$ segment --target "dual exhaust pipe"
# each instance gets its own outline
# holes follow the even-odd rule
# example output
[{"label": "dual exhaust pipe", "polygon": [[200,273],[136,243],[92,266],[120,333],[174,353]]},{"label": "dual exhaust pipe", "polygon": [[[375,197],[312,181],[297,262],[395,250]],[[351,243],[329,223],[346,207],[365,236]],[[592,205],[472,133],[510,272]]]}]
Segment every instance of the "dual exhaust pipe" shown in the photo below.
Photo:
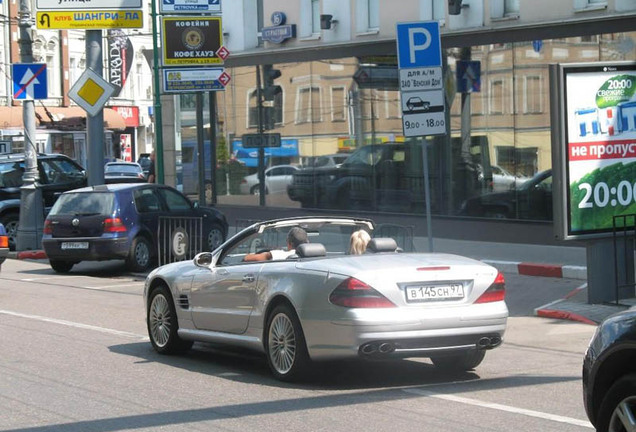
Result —
[{"label": "dual exhaust pipe", "polygon": [[[392,353],[396,350],[396,344],[392,342],[370,342],[362,345],[359,349],[360,353],[365,356],[377,356],[388,355]],[[477,341],[476,346],[478,349],[485,350],[493,349],[502,344],[501,336],[497,335],[493,335],[491,336],[486,336],[482,337]]]},{"label": "dual exhaust pipe", "polygon": [[392,353],[396,349],[395,344],[388,342],[372,342],[364,344],[360,348],[360,352],[364,355],[370,356],[371,355],[383,355]]},{"label": "dual exhaust pipe", "polygon": [[500,336],[496,335],[494,336],[484,337],[480,338],[478,342],[477,343],[477,347],[480,349],[492,349],[498,346],[502,343],[502,340]]}]

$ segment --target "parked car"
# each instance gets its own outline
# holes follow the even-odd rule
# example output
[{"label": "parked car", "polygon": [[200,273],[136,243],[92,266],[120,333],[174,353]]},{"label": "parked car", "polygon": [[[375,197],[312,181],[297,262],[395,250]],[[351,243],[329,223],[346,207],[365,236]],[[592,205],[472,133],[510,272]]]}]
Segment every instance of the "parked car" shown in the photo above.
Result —
[{"label": "parked car", "polygon": [[9,252],[9,240],[5,229],[3,225],[0,223],[0,266],[3,264],[7,257]]},{"label": "parked car", "polygon": [[147,179],[140,164],[131,162],[110,162],[105,165],[104,172],[105,184],[122,183],[143,183],[147,182]]},{"label": "parked car", "polygon": [[147,178],[149,173],[150,167],[152,165],[152,161],[150,158],[150,153],[141,153],[137,161],[137,162],[142,168],[143,173],[146,178]]},{"label": "parked car", "polygon": [[[285,193],[287,189],[287,185],[291,183],[293,173],[299,170],[297,167],[292,165],[280,165],[270,167],[265,170],[265,189],[267,194]],[[259,184],[258,173],[254,173],[243,178],[240,185],[240,190],[242,194],[259,194]]]},{"label": "parked car", "polygon": [[492,192],[498,192],[507,191],[513,188],[517,188],[523,185],[527,181],[531,179],[529,177],[521,176],[517,176],[513,174],[501,167],[494,165],[491,166],[492,180]]},{"label": "parked car", "polygon": [[[37,154],[37,160],[40,188],[42,192],[45,215],[50,210],[60,193],[87,185],[85,169],[68,157],[60,154]],[[25,168],[24,153],[18,154],[0,154],[0,222],[4,225],[9,237],[9,245],[11,250],[15,250],[18,230],[22,179]]]},{"label": "parked car", "polygon": [[42,244],[54,271],[62,273],[70,271],[75,264],[84,261],[96,261],[114,259],[124,259],[132,271],[147,271],[157,256],[159,220],[160,216],[177,218],[192,217],[202,218],[203,250],[215,250],[227,236],[228,226],[225,216],[216,209],[200,207],[194,204],[178,191],[168,186],[153,184],[116,184],[88,187],[63,193],[45,220]]},{"label": "parked car", "polygon": [[422,151],[423,147],[421,143],[384,143],[363,146],[350,154],[342,164],[333,166],[308,167],[294,172],[292,181],[287,190],[290,199],[300,202],[302,207],[334,208],[343,209],[371,209],[412,211],[424,207],[424,198],[422,160]]},{"label": "parked car", "polygon": [[551,170],[547,170],[538,173],[518,187],[510,189],[504,192],[497,192],[487,193],[469,198],[463,202],[459,214],[469,216],[499,218],[551,220],[553,215],[552,206],[552,181]]},{"label": "parked car", "polygon": [[[500,346],[505,331],[508,313],[505,301],[505,283],[502,273],[482,262],[456,255],[427,253],[400,253],[393,238],[373,238],[367,245],[368,254],[352,255],[347,254],[351,233],[361,229],[373,234],[375,226],[371,220],[359,218],[303,217],[257,223],[241,231],[212,253],[201,253],[192,260],[162,266],[149,274],[145,282],[144,299],[147,324],[151,345],[161,354],[177,353],[189,349],[195,341],[220,342],[264,352],[274,377],[285,381],[302,379],[313,361],[354,359],[371,360],[429,356],[437,367],[462,371],[473,369],[481,363],[487,350]],[[293,227],[302,227],[310,241],[297,247],[294,255],[275,261],[244,262],[247,253],[286,248],[288,231]]]},{"label": "parked car", "polygon": [[598,431],[634,431],[636,423],[636,310],[632,309],[614,315],[604,320],[598,327],[589,345],[584,358],[582,379],[584,404],[589,419]]}]

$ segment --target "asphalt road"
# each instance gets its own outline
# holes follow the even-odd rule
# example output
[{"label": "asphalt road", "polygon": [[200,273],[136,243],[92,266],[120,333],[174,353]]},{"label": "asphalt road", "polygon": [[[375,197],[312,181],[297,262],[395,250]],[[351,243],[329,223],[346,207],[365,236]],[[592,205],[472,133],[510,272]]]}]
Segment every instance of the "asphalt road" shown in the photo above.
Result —
[{"label": "asphalt road", "polygon": [[142,302],[143,275],[126,273],[121,262],[79,264],[70,275],[55,275],[45,262],[7,261],[0,272],[0,377],[0,431],[197,431],[201,430],[258,431],[576,431],[591,430],[583,409],[580,378],[582,357],[595,327],[583,324],[532,317],[534,307],[562,296],[581,282],[507,275],[508,299],[511,315],[504,345],[490,353],[475,372],[456,374],[441,373],[426,360],[407,360],[396,362],[328,364],[317,367],[309,383],[284,385],[271,377],[263,356],[198,343],[189,353],[178,357],[160,356],[153,351],[147,339]]}]

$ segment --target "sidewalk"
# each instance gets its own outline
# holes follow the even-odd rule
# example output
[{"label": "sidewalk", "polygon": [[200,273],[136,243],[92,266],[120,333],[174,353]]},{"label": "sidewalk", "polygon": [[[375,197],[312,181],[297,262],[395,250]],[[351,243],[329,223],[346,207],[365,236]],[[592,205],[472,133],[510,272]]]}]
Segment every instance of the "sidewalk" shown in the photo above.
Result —
[{"label": "sidewalk", "polygon": [[[586,249],[581,247],[550,246],[504,243],[470,241],[433,238],[433,252],[458,254],[482,261],[506,273],[542,277],[575,279],[581,281],[581,287],[568,294],[565,298],[559,299],[535,309],[535,315],[548,318],[565,319],[596,325],[608,316],[636,305],[636,298],[621,300],[620,304],[588,304],[586,284],[587,276]],[[38,251],[10,252],[9,258],[18,259],[46,259],[45,251]],[[413,240],[415,250],[426,253],[429,249],[428,238],[416,236]],[[233,234],[237,231],[231,227],[229,233]]]}]

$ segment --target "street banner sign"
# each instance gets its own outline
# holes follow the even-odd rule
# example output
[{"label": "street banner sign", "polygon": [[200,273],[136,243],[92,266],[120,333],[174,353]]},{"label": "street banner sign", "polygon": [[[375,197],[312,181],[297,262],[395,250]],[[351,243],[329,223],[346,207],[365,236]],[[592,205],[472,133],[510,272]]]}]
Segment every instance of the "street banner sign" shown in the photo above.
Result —
[{"label": "street banner sign", "polygon": [[91,11],[83,10],[81,11],[49,11],[43,12],[39,10],[36,14],[36,24],[38,29],[48,30],[49,29],[80,29],[90,30],[124,28],[143,28],[143,12],[140,10],[125,10],[109,11],[93,10]]},{"label": "street banner sign", "polygon": [[456,72],[457,92],[462,93],[480,92],[481,84],[481,65],[480,61],[474,61],[458,60],[456,63]]},{"label": "street banner sign", "polygon": [[265,133],[261,134],[255,133],[257,134],[242,134],[242,147],[245,148],[277,147],[281,147],[281,133]]},{"label": "street banner sign", "polygon": [[12,74],[13,88],[12,95],[14,100],[39,100],[48,98],[48,89],[46,63],[37,63],[33,64],[12,64]]},{"label": "street banner sign", "polygon": [[193,65],[222,65],[229,52],[223,45],[221,17],[185,16],[181,17],[162,17],[162,50],[164,66],[176,65],[180,66]]},{"label": "street banner sign", "polygon": [[83,73],[69,91],[68,96],[88,113],[92,118],[101,111],[108,100],[117,89],[91,69],[87,68]]},{"label": "street banner sign", "polygon": [[36,10],[65,10],[69,11],[84,10],[86,9],[91,10],[112,9],[116,10],[127,9],[141,9],[143,6],[142,0],[59,0],[36,0]]},{"label": "street banner sign", "polygon": [[403,131],[406,137],[446,134],[444,94],[444,79],[442,71],[441,44],[439,25],[437,21],[424,22],[398,23],[396,27],[399,74],[399,82],[402,104]]},{"label": "street banner sign", "polygon": [[221,0],[162,0],[159,7],[161,13],[221,13]]},{"label": "street banner sign", "polygon": [[231,78],[224,68],[209,68],[169,68],[163,69],[163,86],[164,92],[176,93],[183,92],[210,91],[215,91],[224,90]]}]

